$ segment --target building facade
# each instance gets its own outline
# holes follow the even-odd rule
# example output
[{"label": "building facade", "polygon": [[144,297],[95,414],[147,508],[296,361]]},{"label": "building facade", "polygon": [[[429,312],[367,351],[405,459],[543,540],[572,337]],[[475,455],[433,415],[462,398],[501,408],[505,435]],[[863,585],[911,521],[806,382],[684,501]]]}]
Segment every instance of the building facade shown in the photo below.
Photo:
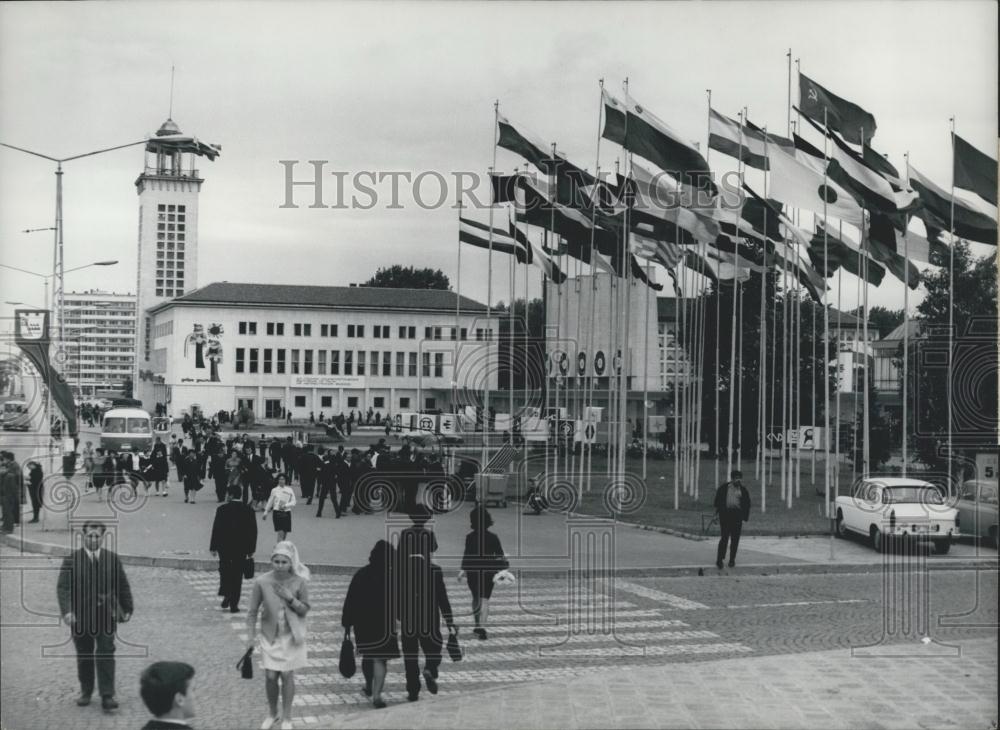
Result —
[{"label": "building facade", "polygon": [[442,410],[479,403],[483,389],[497,389],[497,348],[488,337],[485,305],[449,291],[224,283],[214,283],[151,308],[151,367],[155,379],[151,407],[160,402],[175,416],[197,405],[205,414],[249,408],[258,419],[300,418],[372,410],[381,414]]},{"label": "building facade", "polygon": [[92,397],[103,391],[121,391],[133,374],[135,362],[134,349],[136,334],[136,298],[134,294],[91,290],[84,292],[69,292],[64,295],[64,321],[67,357],[62,369],[68,383],[78,397]]}]

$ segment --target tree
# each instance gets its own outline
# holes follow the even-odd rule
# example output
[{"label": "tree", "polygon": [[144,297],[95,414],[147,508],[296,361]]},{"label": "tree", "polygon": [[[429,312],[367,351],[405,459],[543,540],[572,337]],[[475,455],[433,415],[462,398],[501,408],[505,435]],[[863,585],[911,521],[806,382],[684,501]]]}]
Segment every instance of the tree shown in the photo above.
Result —
[{"label": "tree", "polygon": [[[877,339],[884,338],[904,322],[904,314],[902,309],[898,310],[891,310],[880,306],[876,306],[869,309],[869,329],[874,325],[877,335]],[[852,313],[859,317],[863,314],[860,309],[857,309]]]},{"label": "tree", "polygon": [[450,280],[440,269],[423,268],[419,269],[411,266],[394,265],[390,267],[380,267],[370,279],[361,285],[366,287],[450,290]]},{"label": "tree", "polygon": [[[997,301],[996,254],[981,258],[973,257],[967,243],[961,242],[954,248],[953,318],[954,323],[952,393],[951,403],[953,443],[958,454],[996,447],[997,439]],[[910,398],[913,405],[908,429],[921,461],[937,468],[945,466],[946,460],[940,450],[947,444],[948,411],[948,369],[949,273],[947,267],[922,275],[928,295],[917,308],[920,336],[910,347]]]}]

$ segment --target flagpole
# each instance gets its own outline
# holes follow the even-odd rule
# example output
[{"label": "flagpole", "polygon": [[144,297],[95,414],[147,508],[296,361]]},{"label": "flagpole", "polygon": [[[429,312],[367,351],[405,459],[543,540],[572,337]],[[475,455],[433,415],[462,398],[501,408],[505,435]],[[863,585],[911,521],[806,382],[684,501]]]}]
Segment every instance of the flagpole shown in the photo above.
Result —
[{"label": "flagpole", "polygon": [[[554,362],[553,374],[554,380],[555,438],[555,451],[553,457],[554,473],[559,473],[561,435],[560,396],[561,382],[558,362]],[[556,342],[558,347],[562,348],[561,338],[562,334],[562,304],[563,294],[561,282],[556,281],[557,304],[556,331]],[[554,228],[554,219],[555,207],[554,203],[558,201],[558,185],[556,173],[553,169],[550,179],[550,225]],[[556,143],[551,143],[551,157],[554,169],[556,161]],[[556,237],[556,243],[557,251],[561,241],[561,237]]]},{"label": "flagpole", "polygon": [[[902,477],[907,477],[908,465],[908,354],[909,350],[908,341],[909,330],[908,295],[909,289],[908,224],[904,233],[904,318],[903,341],[903,363],[901,389],[902,403]],[[906,175],[905,179],[908,183],[910,174],[909,167],[909,151],[903,153],[906,165]]]},{"label": "flagpole", "polygon": [[[494,202],[491,197],[489,211],[489,227],[488,242],[489,246],[488,259],[487,308],[486,336],[487,342],[487,363],[490,362],[492,351],[491,345],[492,341],[491,333],[492,317],[492,288],[493,272],[492,268],[493,254]],[[488,464],[488,438],[490,421],[489,417],[490,399],[490,386],[489,377],[484,384],[485,392],[483,411],[483,424],[482,459],[480,469],[480,475]],[[492,143],[492,155],[493,161],[489,171],[491,183],[491,195],[492,197],[492,176],[496,168],[497,144],[496,138],[499,115],[499,101],[495,99],[493,125],[491,133]]]},{"label": "flagpole", "polygon": [[[457,246],[456,283],[456,314],[452,372],[453,390],[453,408],[457,410],[458,402],[458,351],[461,334],[460,324],[461,320],[461,253],[462,243],[459,239]],[[461,229],[461,216],[463,204],[460,196],[458,202],[460,227]],[[492,194],[492,179],[491,181],[491,196]]]},{"label": "flagpole", "polygon": [[[839,490],[840,454],[840,438],[841,412],[840,407],[842,384],[840,364],[840,347],[841,335],[840,324],[842,312],[842,288],[843,268],[838,271],[837,294],[838,322],[836,356],[837,360],[837,378],[834,431],[834,439],[835,452],[833,478],[835,500]],[[839,239],[843,242],[843,222],[840,220],[838,228]],[[852,367],[853,365],[853,354],[852,356]]]},{"label": "flagpole", "polygon": [[[739,284],[739,257],[737,252],[734,262],[735,267],[734,274],[732,295],[733,299],[730,341],[730,360],[728,390],[727,464],[726,475],[731,474],[733,467],[733,460],[734,442],[733,438],[734,416],[735,378],[737,312],[737,303]],[[743,178],[742,152],[743,144],[744,110],[742,108],[739,113],[740,123],[740,141],[739,148],[738,169],[741,182]]]},{"label": "flagpole", "polygon": [[953,473],[953,422],[952,418],[953,374],[954,324],[954,252],[956,244],[954,215],[955,203],[955,116],[950,116],[952,151],[952,167],[950,199],[950,234],[948,308],[948,358],[947,381],[947,437],[948,449],[947,460],[949,481],[948,485],[949,495],[951,494]]},{"label": "flagpole", "polygon": [[[513,446],[514,440],[513,428],[514,408],[514,304],[516,292],[516,255],[509,257],[509,273],[510,295],[508,325],[508,367],[509,409],[507,427],[510,446]],[[530,251],[526,248],[525,254],[526,262]]]},{"label": "flagpole", "polygon": [[[761,485],[761,513],[766,512],[767,460],[766,441],[767,420],[766,415],[766,385],[768,381],[767,360],[767,310],[766,306],[769,269],[768,255],[767,220],[768,206],[763,205],[763,231],[764,269],[761,275],[760,306],[760,323],[761,339],[759,351],[758,428],[759,478]],[[763,172],[763,189],[765,203],[767,198],[769,162]],[[769,160],[767,128],[763,128],[765,160]]]},{"label": "flagpole", "polygon": [[[868,303],[868,295],[869,283],[867,278],[868,268],[868,256],[865,255],[862,268],[863,280],[863,324],[865,356],[864,361],[864,377],[863,400],[864,417],[863,430],[864,428],[863,475],[866,479],[870,472],[870,427],[869,378],[869,344],[868,321],[869,312]],[[865,236],[870,234],[865,232],[866,216],[866,210],[862,208],[862,241],[866,240]],[[865,142],[865,132],[862,126],[860,136],[863,150]]]},{"label": "flagpole", "polygon": [[[823,444],[824,454],[824,490],[827,518],[831,518],[830,507],[830,478],[828,441],[829,437],[829,369],[828,365],[829,349],[829,322],[828,291],[825,287],[823,300],[824,330],[823,352],[824,374],[823,392],[824,436]],[[827,197],[824,193],[823,214],[823,240],[824,250],[823,254],[824,266],[823,272],[825,277],[829,275],[828,239]],[[826,187],[827,175],[828,137],[824,134],[824,192]],[[815,368],[816,360],[814,356],[813,363],[813,369],[814,377],[812,398],[813,402],[813,425],[815,425]],[[824,105],[824,128],[827,128],[827,110]],[[813,468],[815,468],[815,441],[813,447]],[[815,326],[813,332],[813,350],[815,354]]]}]

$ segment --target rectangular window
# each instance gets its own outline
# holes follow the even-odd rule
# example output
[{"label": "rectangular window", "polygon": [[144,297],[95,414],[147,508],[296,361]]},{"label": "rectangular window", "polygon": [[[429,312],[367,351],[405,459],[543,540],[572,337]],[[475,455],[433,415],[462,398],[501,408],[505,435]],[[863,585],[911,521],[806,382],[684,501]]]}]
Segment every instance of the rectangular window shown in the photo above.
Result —
[{"label": "rectangular window", "polygon": [[321,408],[332,408],[332,396],[321,396]]},{"label": "rectangular window", "polygon": [[381,339],[381,327],[377,325],[373,327],[373,337],[376,339]]},{"label": "rectangular window", "polygon": [[357,372],[359,376],[365,374],[366,360],[366,352],[362,350],[358,351]]},{"label": "rectangular window", "polygon": [[279,337],[284,335],[284,323],[276,323],[276,333]]},{"label": "rectangular window", "polygon": [[398,377],[403,377],[405,374],[405,353],[401,352],[396,352],[396,362],[395,375]]},{"label": "rectangular window", "polygon": [[326,324],[321,324],[320,327],[320,337],[324,337],[328,336],[328,325]]},{"label": "rectangular window", "polygon": [[461,340],[466,341],[464,340],[468,340],[468,329],[466,328],[461,328]]},{"label": "rectangular window", "polygon": [[256,321],[251,321],[247,323],[248,335],[257,335]]},{"label": "rectangular window", "polygon": [[243,321],[238,321],[238,334],[243,335],[247,335],[247,322]]},{"label": "rectangular window", "polygon": [[417,377],[417,352],[408,352],[408,375],[411,377]]},{"label": "rectangular window", "polygon": [[350,409],[354,409],[358,407],[358,396],[349,396],[347,399],[347,407]]},{"label": "rectangular window", "polygon": [[426,397],[425,400],[425,410],[436,410],[436,399],[433,397]]},{"label": "rectangular window", "polygon": [[302,334],[302,325],[299,323],[295,323],[293,326],[293,332],[294,336],[301,336]]},{"label": "rectangular window", "polygon": [[429,327],[425,327],[424,335],[424,339],[429,340],[432,338],[432,327],[427,326]]},{"label": "rectangular window", "polygon": [[272,352],[273,352],[271,348],[264,348],[263,373],[268,374],[272,373]]},{"label": "rectangular window", "polygon": [[373,407],[377,409],[381,409],[385,407],[383,402],[385,401],[384,397],[373,397]]},{"label": "rectangular window", "polygon": [[336,350],[332,350],[330,353],[330,375],[340,375],[340,352]]},{"label": "rectangular window", "polygon": [[455,327],[451,327],[450,329],[449,327],[449,338],[453,341],[457,339],[457,337],[458,333],[456,328]]},{"label": "rectangular window", "polygon": [[355,325],[352,324],[347,326],[347,337],[350,338],[354,338],[355,336]]},{"label": "rectangular window", "polygon": [[344,352],[344,375],[353,375],[353,351],[348,350]]},{"label": "rectangular window", "polygon": [[379,355],[378,351],[372,351],[370,354],[370,358],[369,362],[370,372],[369,370],[371,376],[379,376]]},{"label": "rectangular window", "polygon": [[313,371],[313,350],[309,349],[303,350],[304,357],[303,370],[304,374],[311,375]]},{"label": "rectangular window", "polygon": [[404,326],[399,326],[398,329],[398,338],[401,339],[405,339],[406,337],[406,332],[407,328]]},{"label": "rectangular window", "polygon": [[274,336],[274,323],[272,322],[267,322],[266,325],[266,334],[270,336]]},{"label": "rectangular window", "polygon": [[322,375],[326,375],[327,357],[327,351],[322,349],[317,351],[318,358],[317,369],[317,374]]},{"label": "rectangular window", "polygon": [[294,403],[295,407],[299,407],[304,408],[306,405],[306,396],[302,395],[295,395],[294,398]]},{"label": "rectangular window", "polygon": [[416,337],[416,328],[415,326],[412,326],[408,327],[408,338],[411,339],[415,339]]},{"label": "rectangular window", "polygon": [[357,330],[357,337],[361,338],[365,336],[365,326],[363,325],[357,325],[356,332]]},{"label": "rectangular window", "polygon": [[259,353],[259,348],[249,348],[249,373],[258,373],[259,369],[258,357]]},{"label": "rectangular window", "polygon": [[421,360],[422,360],[422,377],[429,377],[431,373],[430,372],[430,352],[423,352]]},{"label": "rectangular window", "polygon": [[410,408],[410,397],[399,397],[399,408],[403,410]]},{"label": "rectangular window", "polygon": [[434,353],[434,377],[443,377],[444,353]]},{"label": "rectangular window", "polygon": [[291,349],[291,374],[299,374],[300,370],[300,349]]},{"label": "rectangular window", "polygon": [[276,374],[284,374],[286,370],[286,351],[283,347],[277,350]]},{"label": "rectangular window", "polygon": [[391,376],[392,373],[391,368],[391,352],[387,351],[383,351],[382,356],[382,376],[387,377]]},{"label": "rectangular window", "polygon": [[387,324],[382,327],[383,332],[382,337],[384,339],[389,339],[390,337],[390,328]]},{"label": "rectangular window", "polygon": [[338,325],[336,324],[331,324],[329,327],[330,336],[333,337],[337,337],[338,335]]},{"label": "rectangular window", "polygon": [[303,336],[310,337],[311,335],[311,324],[303,324]]},{"label": "rectangular window", "polygon": [[245,368],[245,348],[236,348],[235,367],[235,373],[243,373]]},{"label": "rectangular window", "polygon": [[442,327],[433,327],[433,339],[438,340],[442,339]]}]

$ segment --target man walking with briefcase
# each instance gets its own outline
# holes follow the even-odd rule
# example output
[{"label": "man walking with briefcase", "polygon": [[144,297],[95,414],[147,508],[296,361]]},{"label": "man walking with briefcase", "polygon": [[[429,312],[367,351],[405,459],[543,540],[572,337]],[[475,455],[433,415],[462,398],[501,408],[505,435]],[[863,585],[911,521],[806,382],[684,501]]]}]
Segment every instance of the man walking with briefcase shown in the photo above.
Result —
[{"label": "man walking with briefcase", "polygon": [[229,487],[227,502],[217,508],[210,541],[210,551],[219,557],[221,589],[223,598],[221,606],[229,609],[231,613],[239,613],[239,603],[241,595],[244,563],[255,554],[257,537],[257,525],[253,509],[241,501],[242,488],[237,484]]}]

